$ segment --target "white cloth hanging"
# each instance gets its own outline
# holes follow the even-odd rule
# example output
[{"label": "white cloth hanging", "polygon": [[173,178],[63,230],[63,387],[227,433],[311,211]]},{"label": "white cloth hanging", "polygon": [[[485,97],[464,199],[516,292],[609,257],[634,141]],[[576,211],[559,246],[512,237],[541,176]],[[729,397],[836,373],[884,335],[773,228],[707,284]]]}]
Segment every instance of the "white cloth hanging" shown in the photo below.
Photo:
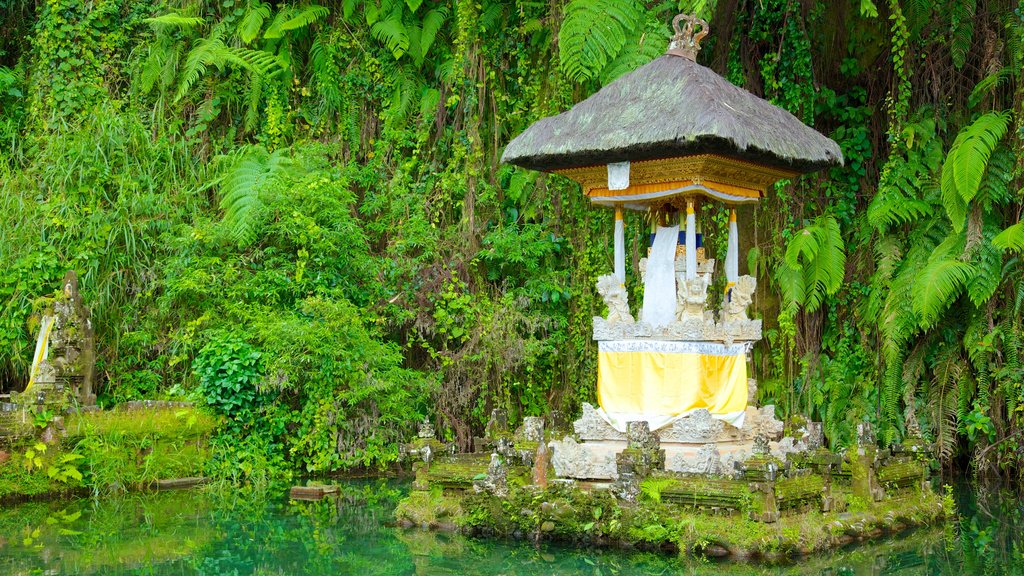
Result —
[{"label": "white cloth hanging", "polygon": [[668,227],[658,227],[653,245],[647,261],[642,315],[643,321],[655,328],[667,325],[675,319],[676,297],[676,283],[674,258],[677,244],[679,227],[677,225]]}]

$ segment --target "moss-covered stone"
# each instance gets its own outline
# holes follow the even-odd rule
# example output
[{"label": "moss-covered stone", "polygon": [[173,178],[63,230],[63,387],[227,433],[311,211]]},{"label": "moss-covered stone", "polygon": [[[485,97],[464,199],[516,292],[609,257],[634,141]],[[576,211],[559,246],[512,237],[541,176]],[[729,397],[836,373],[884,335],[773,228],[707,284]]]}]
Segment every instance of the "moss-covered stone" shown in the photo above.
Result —
[{"label": "moss-covered stone", "polygon": [[448,528],[471,534],[566,541],[592,545],[625,546],[674,551],[694,556],[725,555],[743,559],[762,559],[772,561],[844,545],[856,539],[869,539],[909,527],[933,523],[944,516],[942,499],[930,490],[918,490],[880,502],[863,502],[856,511],[823,513],[811,505],[822,488],[822,476],[813,475],[781,479],[772,487],[780,502],[803,502],[809,505],[780,516],[775,523],[757,522],[728,508],[695,506],[674,500],[672,494],[718,494],[720,498],[731,498],[743,510],[757,510],[756,489],[740,480],[695,477],[675,478],[665,475],[643,481],[643,495],[636,504],[621,502],[604,489],[583,490],[570,484],[555,484],[543,490],[530,486],[512,486],[506,498],[472,491],[434,491],[413,493],[396,510],[397,519],[406,526]]}]

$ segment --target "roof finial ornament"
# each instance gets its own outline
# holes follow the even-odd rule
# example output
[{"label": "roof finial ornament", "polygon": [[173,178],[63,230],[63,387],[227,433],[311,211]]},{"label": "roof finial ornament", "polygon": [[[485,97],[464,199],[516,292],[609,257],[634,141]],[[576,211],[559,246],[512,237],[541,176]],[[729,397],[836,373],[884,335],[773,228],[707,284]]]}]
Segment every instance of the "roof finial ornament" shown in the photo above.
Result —
[{"label": "roof finial ornament", "polygon": [[[667,54],[680,56],[695,62],[696,56],[700,49],[700,41],[709,34],[709,25],[707,21],[694,15],[686,14],[679,14],[673,19],[672,24],[675,33],[671,41]],[[681,21],[685,21],[685,25],[681,26]],[[700,24],[700,31],[695,30]]]}]

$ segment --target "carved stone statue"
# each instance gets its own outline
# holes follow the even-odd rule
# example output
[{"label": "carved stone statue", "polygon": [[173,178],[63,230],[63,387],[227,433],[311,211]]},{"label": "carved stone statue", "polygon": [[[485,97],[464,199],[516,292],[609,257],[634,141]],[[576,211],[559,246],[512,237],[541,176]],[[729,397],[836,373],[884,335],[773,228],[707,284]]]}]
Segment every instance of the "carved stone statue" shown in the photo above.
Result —
[{"label": "carved stone statue", "polygon": [[707,290],[711,275],[698,275],[692,279],[686,279],[684,274],[677,274],[677,320],[682,321],[694,318],[704,320],[704,310],[707,299]]},{"label": "carved stone statue", "polygon": [[747,313],[747,307],[751,304],[754,291],[756,290],[756,280],[753,276],[745,275],[738,278],[736,284],[732,288],[724,306],[722,322],[728,322],[745,321],[749,320]]},{"label": "carved stone statue", "polygon": [[634,319],[630,312],[625,288],[614,274],[611,274],[598,277],[597,290],[604,300],[608,310],[607,322],[610,324],[621,323],[633,323]]},{"label": "carved stone statue", "polygon": [[30,382],[25,394],[46,396],[52,390],[69,390],[83,406],[96,404],[93,386],[95,363],[95,347],[94,330],[89,311],[83,304],[78,288],[78,277],[72,270],[65,275],[61,291],[54,299],[49,309],[43,312],[36,352],[34,356]]}]

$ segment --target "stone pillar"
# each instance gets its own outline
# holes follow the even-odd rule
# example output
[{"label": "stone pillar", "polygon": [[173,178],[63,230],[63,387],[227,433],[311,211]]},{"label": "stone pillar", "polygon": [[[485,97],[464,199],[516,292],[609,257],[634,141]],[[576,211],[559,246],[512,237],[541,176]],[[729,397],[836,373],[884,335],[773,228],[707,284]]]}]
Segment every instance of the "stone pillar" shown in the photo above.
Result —
[{"label": "stone pillar", "polygon": [[640,492],[640,482],[655,471],[663,471],[665,467],[665,450],[660,448],[660,439],[650,431],[647,421],[632,421],[627,423],[626,435],[627,439],[627,448],[616,455],[616,467],[618,478],[611,488],[612,492],[616,497],[630,502],[635,501]]},{"label": "stone pillar", "polygon": [[857,447],[855,451],[851,451],[850,457],[853,494],[865,500],[865,502],[880,501],[884,496],[884,492],[877,479],[876,461],[878,456],[877,441],[869,422],[863,422],[857,425]]},{"label": "stone pillar", "polygon": [[625,281],[625,256],[623,210],[621,206],[616,206],[615,211],[614,234],[614,272],[620,283],[624,285]]},{"label": "stone pillar", "polygon": [[736,209],[730,209],[727,250],[725,262],[725,271],[727,283],[727,290],[735,284],[739,276],[738,270],[739,241],[736,214]]},{"label": "stone pillar", "polygon": [[694,201],[691,197],[686,200],[687,205],[686,210],[686,276],[687,280],[691,280],[697,277],[696,236],[696,221],[694,205]]}]

